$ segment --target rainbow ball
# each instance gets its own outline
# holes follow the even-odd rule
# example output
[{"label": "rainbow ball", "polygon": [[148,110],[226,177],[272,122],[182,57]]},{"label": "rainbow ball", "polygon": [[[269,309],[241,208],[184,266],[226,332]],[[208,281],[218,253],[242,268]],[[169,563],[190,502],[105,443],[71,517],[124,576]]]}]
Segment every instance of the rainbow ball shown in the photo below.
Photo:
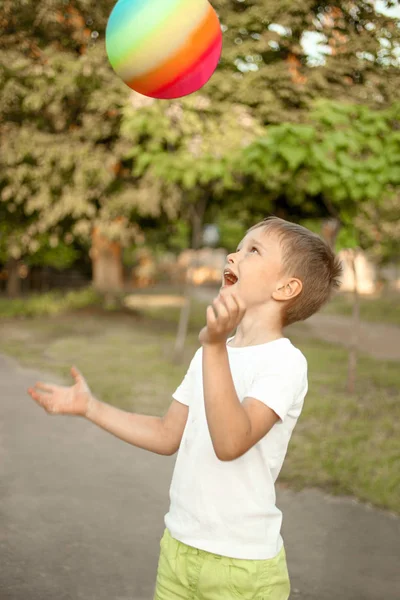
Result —
[{"label": "rainbow ball", "polygon": [[211,77],[217,66],[222,51],[222,34],[217,14],[207,0],[119,0],[111,12],[106,29],[106,49],[109,60],[114,70],[129,87],[143,95],[159,99],[172,99],[188,95],[200,89]]}]

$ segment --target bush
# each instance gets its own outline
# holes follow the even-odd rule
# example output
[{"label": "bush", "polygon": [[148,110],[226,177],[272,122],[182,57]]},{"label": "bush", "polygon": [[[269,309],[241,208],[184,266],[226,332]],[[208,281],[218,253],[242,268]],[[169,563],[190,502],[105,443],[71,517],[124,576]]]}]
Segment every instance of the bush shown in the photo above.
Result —
[{"label": "bush", "polygon": [[65,293],[57,290],[42,294],[33,294],[29,296],[12,299],[6,298],[0,298],[0,318],[31,317],[56,315],[71,310],[76,310],[87,306],[102,305],[102,296],[91,287],[88,287],[81,290],[71,291]]}]

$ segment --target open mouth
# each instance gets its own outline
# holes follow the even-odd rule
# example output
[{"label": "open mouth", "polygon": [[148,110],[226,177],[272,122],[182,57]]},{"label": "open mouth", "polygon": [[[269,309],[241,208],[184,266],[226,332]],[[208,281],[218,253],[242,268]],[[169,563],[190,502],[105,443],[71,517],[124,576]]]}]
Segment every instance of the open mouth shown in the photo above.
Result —
[{"label": "open mouth", "polygon": [[238,279],[233,273],[225,271],[224,274],[224,286],[231,286],[237,283],[238,281]]}]

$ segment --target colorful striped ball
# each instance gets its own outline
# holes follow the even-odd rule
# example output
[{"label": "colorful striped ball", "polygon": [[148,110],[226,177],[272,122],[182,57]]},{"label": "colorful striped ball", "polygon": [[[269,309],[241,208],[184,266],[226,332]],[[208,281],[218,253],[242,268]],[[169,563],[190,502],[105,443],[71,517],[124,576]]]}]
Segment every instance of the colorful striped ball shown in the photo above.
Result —
[{"label": "colorful striped ball", "polygon": [[170,99],[185,96],[198,90],[209,80],[217,66],[222,51],[222,34],[217,14],[207,0],[119,0],[111,12],[106,29],[106,49],[109,60],[114,70],[130,88],[146,96],[161,99]]}]

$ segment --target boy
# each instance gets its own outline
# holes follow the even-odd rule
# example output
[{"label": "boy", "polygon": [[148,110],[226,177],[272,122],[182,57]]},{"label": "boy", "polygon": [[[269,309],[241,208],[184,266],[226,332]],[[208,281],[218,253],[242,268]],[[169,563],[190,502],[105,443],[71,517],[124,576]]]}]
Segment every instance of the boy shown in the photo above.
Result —
[{"label": "boy", "polygon": [[206,325],[199,334],[200,347],[193,358],[184,379],[173,395],[174,400],[163,417],[127,413],[99,401],[93,397],[83,376],[73,367],[74,387],[64,387],[40,383],[27,391],[47,412],[80,415],[131,444],[164,455],[172,455],[179,449],[170,489],[170,508],[165,517],[165,528],[161,543],[154,600],[287,600],[291,591],[283,541],[280,533],[282,514],[275,504],[275,482],[281,469],[293,429],[300,415],[308,387],[306,358],[282,333],[285,326],[310,317],[328,300],[333,289],[339,286],[340,263],[326,243],[318,236],[303,227],[272,216],[251,227],[235,252],[228,255],[220,293],[206,310]]}]

